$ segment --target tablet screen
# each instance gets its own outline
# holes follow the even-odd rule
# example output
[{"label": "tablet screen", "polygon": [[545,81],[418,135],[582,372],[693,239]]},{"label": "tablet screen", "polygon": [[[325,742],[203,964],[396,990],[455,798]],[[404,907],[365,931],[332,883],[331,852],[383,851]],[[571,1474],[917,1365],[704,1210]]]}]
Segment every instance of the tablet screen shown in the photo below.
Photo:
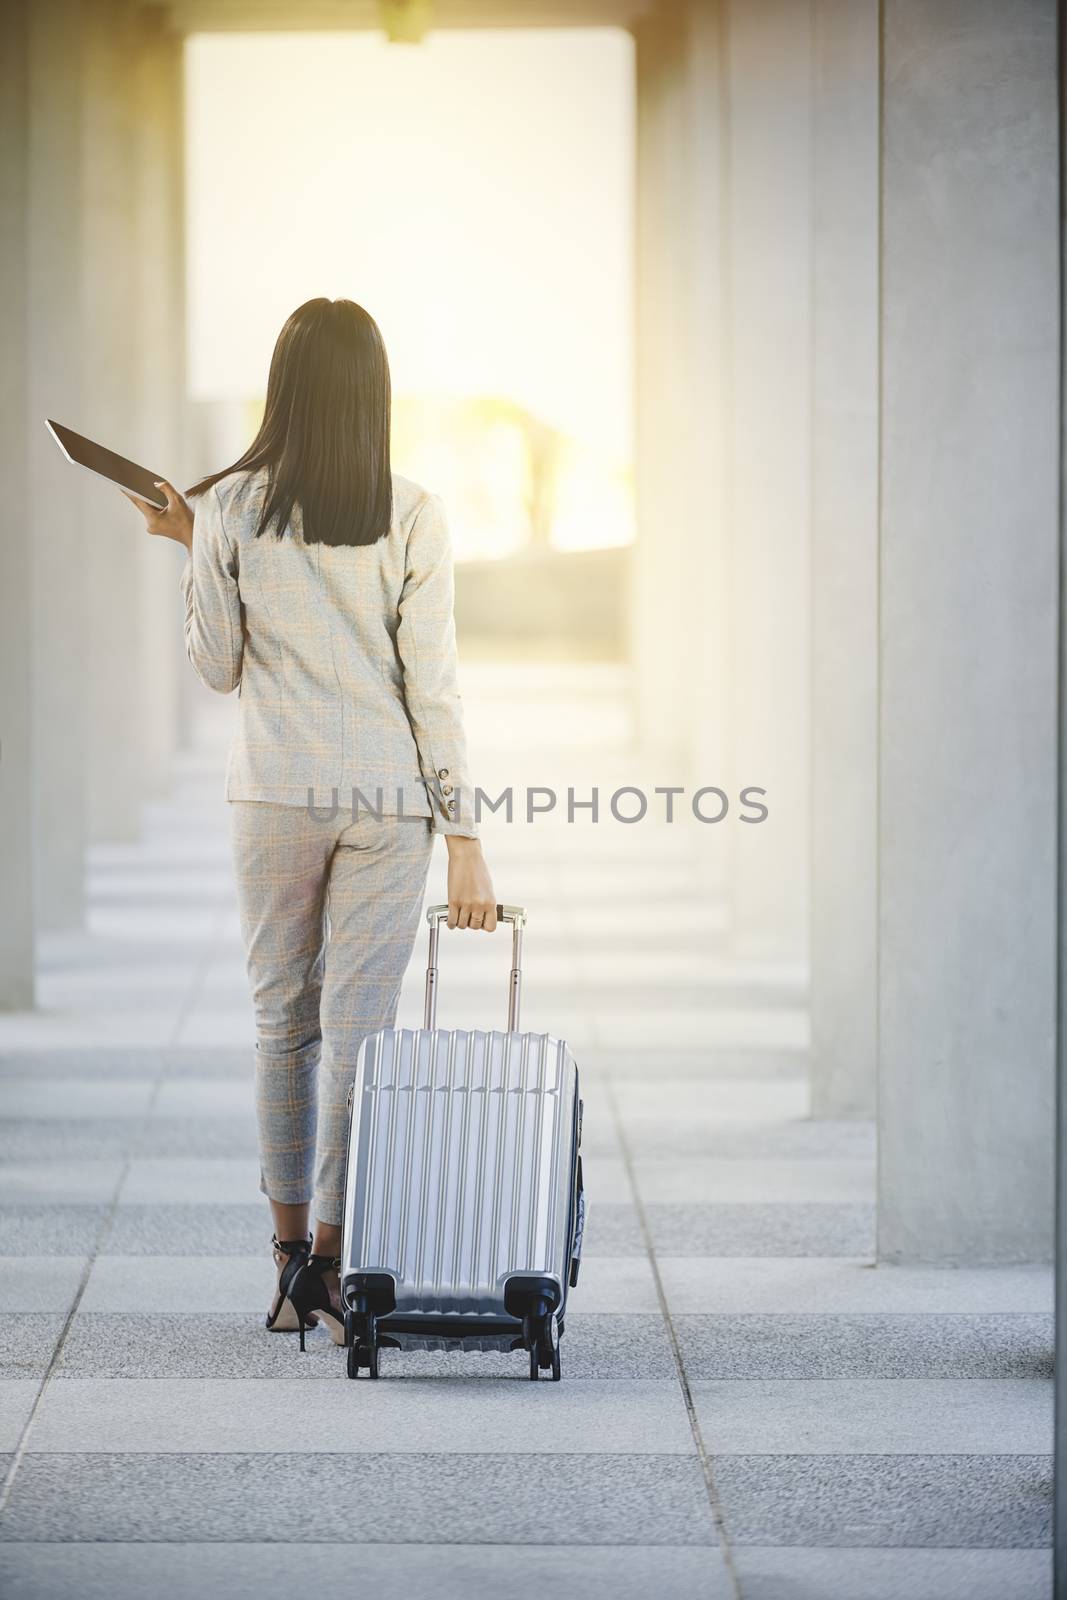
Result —
[{"label": "tablet screen", "polygon": [[161,475],[154,473],[52,420],[47,418],[47,425],[67,459],[135,493],[159,509],[165,508],[166,500],[161,491],[155,486]]}]

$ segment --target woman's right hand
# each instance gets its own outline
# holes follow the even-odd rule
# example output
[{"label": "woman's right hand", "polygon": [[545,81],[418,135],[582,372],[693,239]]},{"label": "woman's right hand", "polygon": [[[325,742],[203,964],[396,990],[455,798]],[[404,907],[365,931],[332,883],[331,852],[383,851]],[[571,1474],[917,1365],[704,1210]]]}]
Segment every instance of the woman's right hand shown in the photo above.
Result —
[{"label": "woman's right hand", "polygon": [[180,492],[164,479],[155,485],[162,490],[166,497],[167,504],[165,509],[159,509],[140,497],[124,489],[120,490],[142,514],[150,534],[169,538],[181,544],[191,553],[193,536],[193,511]]},{"label": "woman's right hand", "polygon": [[448,853],[448,927],[478,929],[493,933],[497,924],[495,895],[489,869],[482,853],[480,841],[476,838],[450,834],[445,836]]}]

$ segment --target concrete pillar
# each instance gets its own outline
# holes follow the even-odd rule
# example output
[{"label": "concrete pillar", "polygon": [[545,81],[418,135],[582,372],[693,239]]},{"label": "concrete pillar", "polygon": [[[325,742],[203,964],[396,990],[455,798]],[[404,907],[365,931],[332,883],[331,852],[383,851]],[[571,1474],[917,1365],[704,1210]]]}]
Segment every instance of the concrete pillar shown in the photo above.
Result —
[{"label": "concrete pillar", "polygon": [[[690,795],[704,785],[730,786],[730,604],[724,439],[729,337],[725,297],[727,280],[725,0],[678,0],[637,25],[637,435],[638,539],[631,568],[630,616],[637,722],[641,745],[656,764],[651,783],[681,783]],[[692,859],[696,882],[709,901],[723,896],[729,868],[731,822],[698,830]],[[693,828],[683,800],[680,825]]]},{"label": "concrete pillar", "polygon": [[79,0],[40,0],[29,8],[28,280],[25,332],[27,354],[29,509],[33,589],[34,801],[36,817],[35,892],[38,924],[45,929],[78,926],[84,915],[85,794],[85,706],[87,614],[86,574],[92,558],[81,513],[85,489],[82,475],[65,463],[43,425],[47,415],[91,433],[91,414],[84,407],[80,266],[82,246],[83,196],[79,166],[85,10]]},{"label": "concrete pillar", "polygon": [[874,1116],[876,1082],[876,949],[878,441],[878,349],[879,33],[878,0],[814,0],[811,629],[812,880],[811,947],[812,1106],[816,1117]]},{"label": "concrete pillar", "polygon": [[0,227],[6,246],[0,257],[0,340],[6,356],[0,367],[0,472],[4,485],[0,539],[0,893],[4,909],[0,921],[0,1009],[25,1009],[34,1003],[34,973],[31,572],[26,459],[27,439],[27,252],[28,236],[29,62],[28,0],[4,0],[0,13],[5,48],[0,54]]},{"label": "concrete pillar", "polygon": [[[190,482],[186,411],[183,38],[169,27],[164,10],[143,6],[136,17],[134,74],[132,84],[135,131],[134,151],[136,299],[139,329],[135,354],[137,383],[136,423],[139,459],[181,488]],[[138,545],[141,612],[144,620],[140,640],[144,722],[140,740],[144,757],[143,790],[151,795],[166,792],[175,749],[181,741],[182,681],[189,670],[184,651],[178,577],[186,554],[171,542],[141,537]]]},{"label": "concrete pillar", "polygon": [[[94,434],[123,454],[136,457],[142,433],[138,415],[141,325],[138,302],[139,276],[136,195],[136,21],[130,0],[85,0],[85,91],[82,127],[82,177],[85,207],[82,258],[83,351]],[[150,692],[141,670],[147,621],[142,607],[143,523],[115,488],[89,478],[82,487],[87,555],[86,585],[91,670],[87,680],[88,817],[91,838],[121,840],[136,837],[142,801],[148,788],[146,730],[150,713]]]},{"label": "concrete pillar", "polygon": [[687,9],[681,0],[668,0],[634,26],[636,53],[635,410],[637,536],[630,567],[629,615],[636,723],[640,745],[665,773],[654,781],[670,784],[682,769],[689,746],[690,728],[688,636],[699,623],[688,559],[694,508],[686,486],[692,459],[690,440],[688,313],[692,284],[688,234],[690,217],[687,80]]},{"label": "concrete pillar", "polygon": [[[730,682],[732,611],[729,594],[728,483],[725,444],[729,368],[728,261],[728,205],[727,0],[692,0],[686,41],[689,244],[689,278],[687,408],[691,417],[685,478],[689,510],[682,523],[689,539],[685,557],[689,657],[683,702],[688,724],[689,766],[684,778],[692,790],[709,784],[730,788]],[[721,897],[728,882],[731,832],[737,825],[733,817],[719,826],[702,828],[696,867],[704,894]]]},{"label": "concrete pillar", "polygon": [[886,1261],[991,1262],[1046,1258],[1052,1247],[1057,625],[1058,169],[1055,0],[883,0],[882,395],[881,458],[879,908],[879,1255]]},{"label": "concrete pillar", "polygon": [[739,954],[800,959],[808,948],[809,804],[809,498],[811,234],[811,10],[809,0],[730,0],[728,56],[729,148],[725,171],[729,192],[728,286],[730,379],[727,438],[732,629],[731,673],[734,783],[767,789],[768,820],[755,825],[738,823],[732,831],[734,945]]}]

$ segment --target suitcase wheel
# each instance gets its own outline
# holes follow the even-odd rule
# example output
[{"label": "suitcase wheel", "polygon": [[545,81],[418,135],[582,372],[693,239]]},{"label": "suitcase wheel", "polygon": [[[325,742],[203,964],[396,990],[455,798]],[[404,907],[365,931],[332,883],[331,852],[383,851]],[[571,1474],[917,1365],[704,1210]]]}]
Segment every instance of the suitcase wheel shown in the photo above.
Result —
[{"label": "suitcase wheel", "polygon": [[553,1381],[561,1381],[561,1368],[558,1321],[554,1313],[549,1312],[537,1318],[526,1317],[526,1334],[530,1356],[529,1378],[533,1381],[539,1381],[541,1370],[550,1370]]},{"label": "suitcase wheel", "polygon": [[347,1372],[349,1378],[357,1378],[361,1370],[365,1369],[369,1377],[375,1379],[379,1378],[378,1351],[377,1344],[366,1346],[359,1344],[354,1344],[348,1347],[347,1358]]},{"label": "suitcase wheel", "polygon": [[369,1377],[377,1379],[379,1375],[379,1344],[377,1332],[377,1319],[372,1312],[358,1313],[348,1310],[345,1317],[345,1327],[347,1350],[347,1372],[349,1379],[357,1378],[361,1370],[366,1370]]}]

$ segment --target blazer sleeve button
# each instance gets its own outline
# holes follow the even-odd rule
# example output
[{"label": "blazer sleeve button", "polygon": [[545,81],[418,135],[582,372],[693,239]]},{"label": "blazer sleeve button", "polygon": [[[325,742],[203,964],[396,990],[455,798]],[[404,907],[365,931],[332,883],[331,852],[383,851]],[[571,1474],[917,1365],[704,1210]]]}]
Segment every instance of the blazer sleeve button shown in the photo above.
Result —
[{"label": "blazer sleeve button", "polygon": [[449,769],[445,768],[440,768],[442,769],[438,769],[438,776],[443,779],[449,777]]}]

